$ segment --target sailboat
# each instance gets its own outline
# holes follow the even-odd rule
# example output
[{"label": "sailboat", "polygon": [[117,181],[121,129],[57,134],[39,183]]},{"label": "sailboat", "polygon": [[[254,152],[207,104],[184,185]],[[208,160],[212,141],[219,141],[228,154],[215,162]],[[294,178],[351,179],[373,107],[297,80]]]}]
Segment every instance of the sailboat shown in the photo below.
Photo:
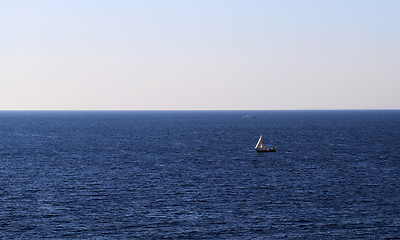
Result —
[{"label": "sailboat", "polygon": [[255,150],[258,152],[275,152],[276,150],[276,146],[268,147],[264,147],[263,144],[263,138],[262,133],[255,147]]}]

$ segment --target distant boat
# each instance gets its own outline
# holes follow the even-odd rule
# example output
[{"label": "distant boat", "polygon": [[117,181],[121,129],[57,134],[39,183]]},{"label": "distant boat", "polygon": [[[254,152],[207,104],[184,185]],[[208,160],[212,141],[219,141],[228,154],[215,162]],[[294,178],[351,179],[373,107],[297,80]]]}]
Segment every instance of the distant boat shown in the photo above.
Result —
[{"label": "distant boat", "polygon": [[244,115],[246,116],[242,116],[242,118],[256,118],[256,116],[254,115]]},{"label": "distant boat", "polygon": [[276,146],[268,147],[264,147],[263,144],[263,138],[262,133],[255,147],[255,150],[258,152],[275,152],[276,150]]}]

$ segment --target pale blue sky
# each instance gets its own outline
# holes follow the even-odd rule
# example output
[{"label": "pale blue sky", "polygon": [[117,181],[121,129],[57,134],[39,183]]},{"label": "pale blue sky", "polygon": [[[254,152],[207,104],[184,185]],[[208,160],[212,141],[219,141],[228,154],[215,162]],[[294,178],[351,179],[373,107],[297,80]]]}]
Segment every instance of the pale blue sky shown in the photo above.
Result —
[{"label": "pale blue sky", "polygon": [[367,109],[400,108],[400,1],[394,0],[298,0],[294,1],[284,0],[201,0],[197,1],[177,0],[125,0],[102,1],[96,0],[34,0],[0,1],[0,109],[69,109],[78,110],[123,109],[127,110],[162,109],[238,109]]}]

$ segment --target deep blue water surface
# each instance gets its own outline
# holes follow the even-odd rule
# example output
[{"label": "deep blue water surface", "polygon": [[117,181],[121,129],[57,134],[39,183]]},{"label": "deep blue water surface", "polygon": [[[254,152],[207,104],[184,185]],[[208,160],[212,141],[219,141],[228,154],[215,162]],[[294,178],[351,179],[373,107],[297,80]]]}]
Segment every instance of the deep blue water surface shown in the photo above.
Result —
[{"label": "deep blue water surface", "polygon": [[[72,239],[197,239],[391,239],[400,237],[400,111],[198,111],[66,112],[23,112],[0,112],[0,238],[41,239],[45,238]],[[255,153],[254,147],[262,131],[265,143],[279,146],[276,153]],[[248,114],[255,114],[257,118],[241,118]]]}]

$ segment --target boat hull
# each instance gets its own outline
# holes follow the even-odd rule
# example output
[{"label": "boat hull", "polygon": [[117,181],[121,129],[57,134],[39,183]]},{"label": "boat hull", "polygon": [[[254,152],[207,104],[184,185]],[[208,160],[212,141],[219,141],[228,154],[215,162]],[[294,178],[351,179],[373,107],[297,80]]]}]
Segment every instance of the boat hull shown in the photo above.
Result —
[{"label": "boat hull", "polygon": [[256,148],[255,150],[258,152],[275,152],[276,151],[276,147],[271,147],[269,148]]}]

